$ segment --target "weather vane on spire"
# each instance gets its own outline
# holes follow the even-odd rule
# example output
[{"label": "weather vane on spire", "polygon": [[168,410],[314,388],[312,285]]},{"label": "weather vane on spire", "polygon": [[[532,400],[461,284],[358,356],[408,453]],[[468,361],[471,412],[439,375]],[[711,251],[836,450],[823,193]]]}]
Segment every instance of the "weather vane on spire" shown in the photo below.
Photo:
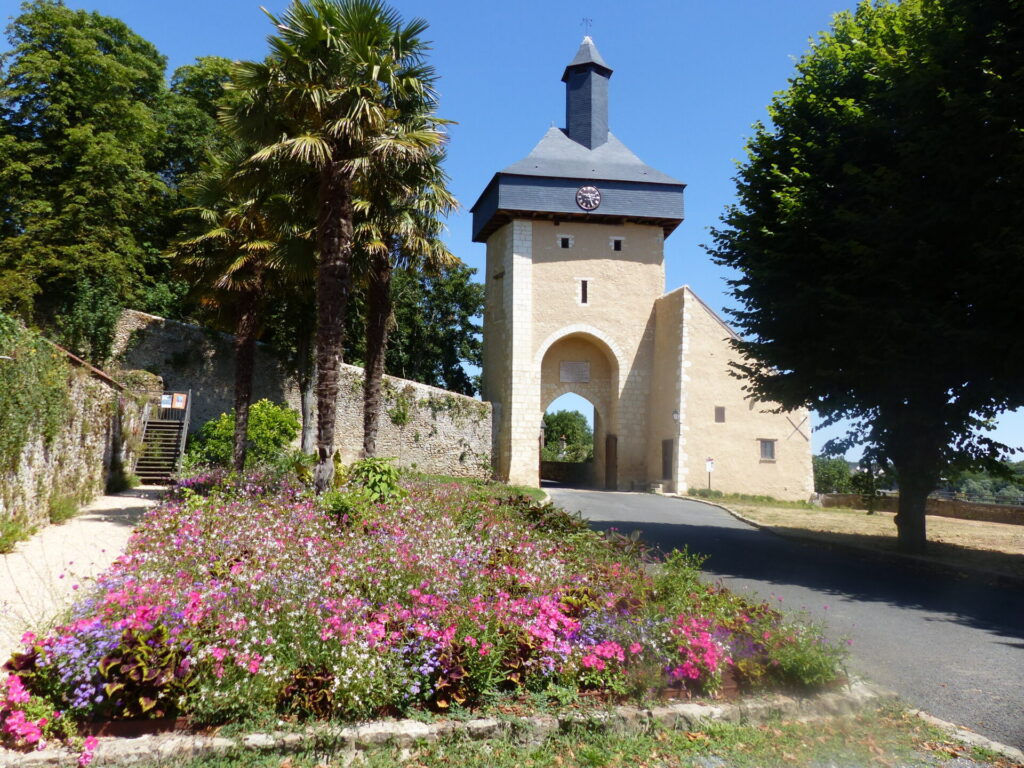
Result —
[{"label": "weather vane on spire", "polygon": [[581,23],[585,31],[585,35],[589,37],[591,32],[591,28],[593,23],[593,19],[588,17],[583,17]]}]

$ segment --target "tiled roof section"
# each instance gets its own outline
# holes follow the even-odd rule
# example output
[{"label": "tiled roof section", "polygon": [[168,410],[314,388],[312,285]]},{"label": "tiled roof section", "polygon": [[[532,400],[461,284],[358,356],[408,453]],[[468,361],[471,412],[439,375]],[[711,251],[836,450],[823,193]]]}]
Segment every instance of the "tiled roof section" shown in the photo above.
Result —
[{"label": "tiled roof section", "polygon": [[567,178],[613,180],[671,184],[677,185],[681,182],[645,164],[610,132],[607,142],[591,150],[570,139],[562,129],[551,127],[527,157],[504,169],[502,173],[522,175]]},{"label": "tiled roof section", "polygon": [[604,69],[610,75],[612,71],[604,61],[590,36],[585,36],[574,58],[567,66],[562,79],[565,80],[568,74],[568,69],[579,65],[592,64]]}]

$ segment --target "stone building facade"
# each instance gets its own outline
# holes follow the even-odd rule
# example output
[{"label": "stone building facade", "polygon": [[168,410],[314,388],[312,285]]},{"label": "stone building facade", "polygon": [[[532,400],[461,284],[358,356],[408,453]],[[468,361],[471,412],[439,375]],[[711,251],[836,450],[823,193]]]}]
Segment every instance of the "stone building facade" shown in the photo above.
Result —
[{"label": "stone building facade", "polygon": [[809,413],[771,413],[772,406],[748,400],[728,363],[738,359],[729,342],[736,334],[686,286],[665,294],[664,241],[682,221],[684,184],[643,163],[608,130],[608,84],[612,73],[588,36],[561,78],[566,84],[566,129],[551,128],[527,157],[495,175],[473,208],[473,240],[486,243],[483,396],[494,408],[494,459],[497,476],[515,483],[538,484],[542,415],[553,400],[572,391],[594,404],[595,483],[602,488],[642,489],[658,483],[669,492],[707,485],[710,462],[712,487],[727,492],[766,494],[785,499],[805,499],[813,492]]}]

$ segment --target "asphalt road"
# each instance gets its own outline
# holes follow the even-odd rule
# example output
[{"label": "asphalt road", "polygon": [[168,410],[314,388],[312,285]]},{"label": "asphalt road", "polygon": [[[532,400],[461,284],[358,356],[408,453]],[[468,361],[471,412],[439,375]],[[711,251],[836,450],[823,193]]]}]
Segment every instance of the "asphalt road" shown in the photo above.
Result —
[{"label": "asphalt road", "polygon": [[640,528],[646,541],[666,551],[684,546],[709,556],[704,568],[710,577],[743,594],[755,593],[787,610],[802,610],[826,623],[830,637],[852,639],[849,670],[899,692],[907,704],[1011,746],[1024,748],[1024,591],[990,586],[787,540],[744,524],[713,505],[647,494],[578,490],[546,485],[555,503],[570,511],[581,511],[596,529],[616,528],[624,534]]}]

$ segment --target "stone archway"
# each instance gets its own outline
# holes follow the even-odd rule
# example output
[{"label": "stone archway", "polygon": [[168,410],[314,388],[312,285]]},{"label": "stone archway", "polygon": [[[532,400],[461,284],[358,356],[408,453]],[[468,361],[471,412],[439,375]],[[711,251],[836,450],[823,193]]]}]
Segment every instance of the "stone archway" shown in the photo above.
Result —
[{"label": "stone archway", "polygon": [[615,443],[618,430],[619,363],[614,352],[601,338],[583,331],[571,331],[547,344],[540,361],[540,411],[537,418],[541,421],[548,406],[557,398],[568,393],[576,394],[590,402],[594,407],[594,443],[595,483],[596,487],[615,488],[617,484],[617,472]]}]

